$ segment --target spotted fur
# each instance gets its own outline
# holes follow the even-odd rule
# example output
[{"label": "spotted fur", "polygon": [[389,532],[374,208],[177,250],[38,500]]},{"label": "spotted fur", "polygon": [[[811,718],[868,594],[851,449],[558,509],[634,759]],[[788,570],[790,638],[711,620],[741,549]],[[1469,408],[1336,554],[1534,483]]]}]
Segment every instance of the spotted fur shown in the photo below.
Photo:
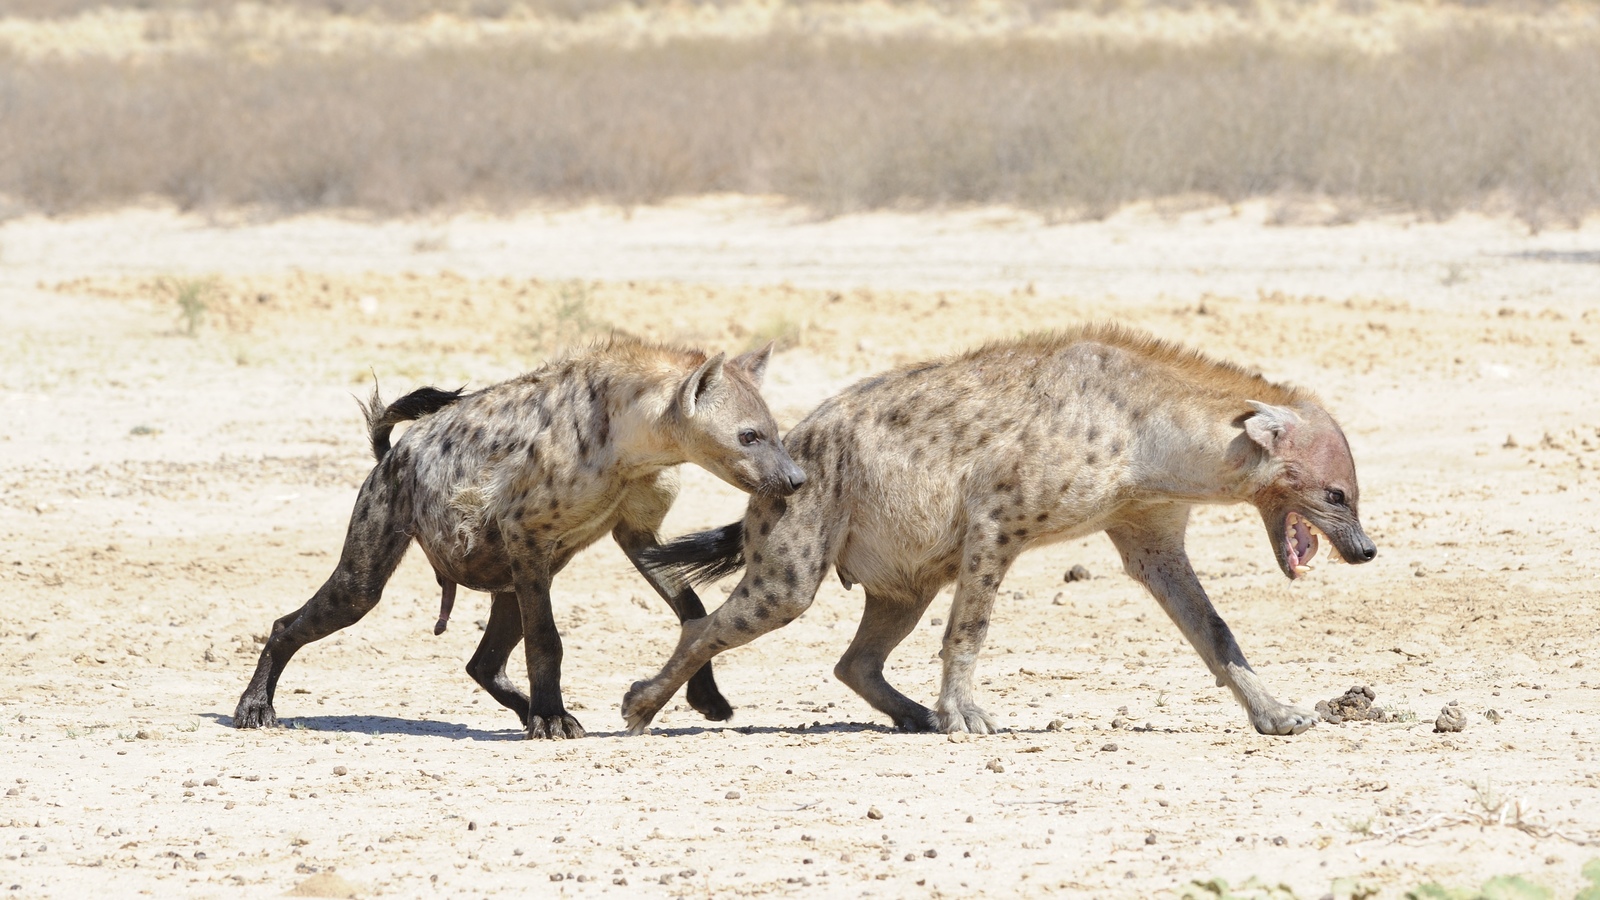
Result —
[{"label": "spotted fur", "polygon": [[[1285,520],[1294,511],[1325,532],[1345,559],[1364,562],[1377,552],[1358,523],[1355,469],[1343,434],[1313,395],[1139,332],[1101,325],[993,343],[951,358],[907,366],[864,380],[824,403],[787,435],[786,446],[808,474],[809,487],[793,497],[752,497],[742,523],[676,541],[647,556],[647,564],[681,577],[747,568],[741,582],[714,615],[686,623],[676,652],[656,679],[635,684],[624,700],[623,713],[633,731],[644,729],[686,676],[720,652],[787,623],[807,609],[828,569],[865,589],[866,604],[858,632],[834,673],[903,729],[991,732],[995,723],[973,700],[973,675],[1000,583],[1018,554],[1030,548],[1105,531],[1118,549],[1128,574],[1147,587],[1262,733],[1298,733],[1313,724],[1311,713],[1275,701],[1257,677],[1196,578],[1183,546],[1188,513],[1194,504],[1249,502],[1257,506],[1284,564]],[[911,631],[941,586],[957,586],[943,641],[943,685],[933,711],[911,700],[883,680],[884,660]]]},{"label": "spotted fur", "polygon": [[[366,412],[376,464],[357,497],[344,548],[334,573],[305,606],[277,620],[233,718],[237,728],[275,725],[274,692],[284,666],[301,647],[355,623],[379,601],[385,585],[413,540],[423,549],[443,588],[441,631],[458,584],[494,596],[483,637],[466,669],[482,687],[521,718],[529,737],[579,737],[585,732],[564,706],[560,686],[561,643],[551,614],[550,582],[578,551],[609,533],[634,563],[657,542],[657,529],[676,495],[675,465],[693,461],[743,490],[778,496],[794,492],[805,479],[777,438],[777,428],[758,389],[772,347],[732,359],[618,337],[511,380],[468,394],[423,388],[384,408],[376,397]],[[679,578],[640,570],[682,620],[706,614],[693,588]],[[689,702],[711,719],[727,719],[732,712],[705,666],[690,679]],[[524,643],[531,690],[526,694],[506,677],[505,663],[519,642]],[[399,422],[416,421],[389,450],[389,433]]]}]

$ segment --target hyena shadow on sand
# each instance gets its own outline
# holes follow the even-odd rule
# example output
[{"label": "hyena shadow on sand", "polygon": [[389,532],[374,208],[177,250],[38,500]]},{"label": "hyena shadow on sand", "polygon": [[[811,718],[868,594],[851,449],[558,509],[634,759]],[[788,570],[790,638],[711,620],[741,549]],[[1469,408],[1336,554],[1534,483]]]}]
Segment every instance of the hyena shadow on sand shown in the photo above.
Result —
[{"label": "hyena shadow on sand", "polygon": [[[447,620],[457,584],[493,595],[484,634],[466,670],[491,696],[517,714],[530,738],[582,737],[585,731],[564,706],[560,685],[561,641],[552,616],[550,582],[579,550],[609,534],[682,621],[706,615],[701,601],[686,580],[642,569],[640,553],[656,546],[658,529],[678,491],[673,466],[692,461],[742,490],[777,497],[794,493],[806,479],[779,442],[776,425],[758,390],[772,347],[732,359],[615,336],[594,348],[473,393],[422,388],[385,407],[376,395],[365,408],[376,465],[360,489],[339,562],[328,580],[305,605],[275,621],[251,681],[238,702],[232,724],[241,728],[276,725],[274,693],[283,668],[300,648],[355,623],[375,605],[413,539],[422,547],[444,592],[438,633]],[[689,678],[688,701],[709,719],[723,721],[733,713],[706,665]],[[524,644],[529,681],[527,694],[507,678],[505,664],[519,642]],[[416,421],[390,448],[390,434],[397,423]]]},{"label": "hyena shadow on sand", "polygon": [[[838,677],[903,730],[989,733],[996,725],[973,697],[973,677],[1000,581],[1025,549],[1105,531],[1119,552],[1126,572],[1146,587],[1262,734],[1297,734],[1314,725],[1314,713],[1276,701],[1258,677],[1199,583],[1184,549],[1189,508],[1197,504],[1252,503],[1260,512],[1280,567],[1291,580],[1306,570],[1324,535],[1344,561],[1367,562],[1378,552],[1359,522],[1357,477],[1346,437],[1313,395],[1137,332],[1104,325],[992,344],[953,358],[905,367],[862,381],[821,405],[786,436],[785,445],[807,473],[808,487],[791,497],[753,495],[742,522],[684,537],[644,554],[646,569],[687,582],[710,580],[746,568],[742,581],[713,615],[684,622],[678,647],[659,675],[629,690],[622,709],[631,731],[643,731],[686,678],[719,654],[793,620],[808,608],[826,571],[834,569],[846,588],[862,584],[866,603],[857,634],[833,671]],[[953,581],[956,588],[942,643],[942,690],[932,711],[895,690],[883,677],[885,660],[915,626],[939,589]]]}]

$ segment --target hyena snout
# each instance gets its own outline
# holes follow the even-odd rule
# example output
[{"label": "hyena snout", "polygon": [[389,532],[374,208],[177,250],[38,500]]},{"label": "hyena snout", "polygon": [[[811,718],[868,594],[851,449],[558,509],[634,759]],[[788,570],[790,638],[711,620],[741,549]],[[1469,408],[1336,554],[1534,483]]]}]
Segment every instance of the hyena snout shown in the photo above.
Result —
[{"label": "hyena snout", "polygon": [[755,492],[775,496],[789,496],[803,487],[807,480],[807,474],[786,453],[779,448],[766,467],[767,471]]}]

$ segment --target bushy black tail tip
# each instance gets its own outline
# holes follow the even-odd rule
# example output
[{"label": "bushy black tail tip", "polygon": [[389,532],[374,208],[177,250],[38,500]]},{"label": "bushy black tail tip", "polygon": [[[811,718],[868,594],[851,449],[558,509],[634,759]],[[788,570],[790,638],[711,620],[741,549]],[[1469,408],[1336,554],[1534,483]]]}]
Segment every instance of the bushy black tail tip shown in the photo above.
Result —
[{"label": "bushy black tail tip", "polygon": [[641,563],[647,570],[682,580],[692,585],[706,584],[736,573],[746,565],[743,555],[743,522],[737,522],[720,528],[686,535],[656,547],[645,550],[641,555]]}]

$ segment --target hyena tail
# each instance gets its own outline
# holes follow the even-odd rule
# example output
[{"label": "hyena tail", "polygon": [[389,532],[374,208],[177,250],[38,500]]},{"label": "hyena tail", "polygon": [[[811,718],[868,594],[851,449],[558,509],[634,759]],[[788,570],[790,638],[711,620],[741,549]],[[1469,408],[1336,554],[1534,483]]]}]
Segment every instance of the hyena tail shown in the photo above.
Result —
[{"label": "hyena tail", "polygon": [[704,584],[735,573],[745,566],[743,550],[744,526],[742,520],[717,529],[690,534],[641,552],[641,563],[645,569],[685,581],[692,585]]},{"label": "hyena tail", "polygon": [[451,405],[460,399],[464,389],[446,391],[429,386],[418,389],[400,398],[387,406],[383,405],[376,383],[369,403],[358,402],[368,423],[370,438],[375,459],[381,461],[390,449],[390,434],[397,424],[418,419]]}]

